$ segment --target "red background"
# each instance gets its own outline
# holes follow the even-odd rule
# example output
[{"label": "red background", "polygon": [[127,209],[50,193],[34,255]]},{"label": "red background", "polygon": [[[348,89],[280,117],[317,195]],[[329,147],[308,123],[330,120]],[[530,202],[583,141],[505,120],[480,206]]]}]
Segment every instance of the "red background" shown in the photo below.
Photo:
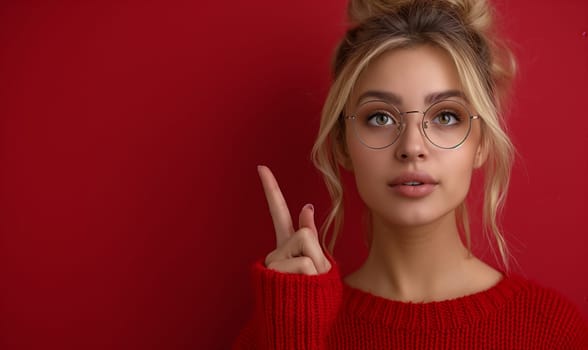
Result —
[{"label": "red background", "polygon": [[[0,192],[0,291],[0,348],[7,349],[59,348],[64,349],[150,349],[227,348],[252,309],[248,265],[271,250],[274,243],[272,226],[255,169],[256,164],[267,164],[274,170],[295,216],[304,203],[313,202],[321,218],[327,213],[328,199],[321,180],[307,158],[317,129],[320,109],[328,88],[330,55],[344,30],[344,1],[294,1],[287,4],[268,0],[219,2],[176,0],[129,1],[4,1],[0,7]],[[588,65],[588,3],[583,0],[548,2],[499,0],[500,24],[512,41],[521,66],[510,116],[511,134],[519,152],[503,224],[522,273],[567,295],[588,318],[588,243],[585,215],[588,211],[588,120],[586,112]],[[336,254],[344,271],[348,271],[361,261],[358,203],[349,203],[346,228]],[[483,245],[475,249],[491,260]]]}]

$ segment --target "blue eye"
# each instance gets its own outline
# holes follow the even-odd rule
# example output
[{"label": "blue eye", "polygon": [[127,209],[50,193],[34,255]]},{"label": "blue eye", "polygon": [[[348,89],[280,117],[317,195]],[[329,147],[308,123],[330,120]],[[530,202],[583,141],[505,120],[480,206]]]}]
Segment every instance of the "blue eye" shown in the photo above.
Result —
[{"label": "blue eye", "polygon": [[457,124],[461,122],[462,118],[461,119],[459,115],[460,114],[449,111],[440,111],[430,122],[435,123],[442,126],[453,125]]},{"label": "blue eye", "polygon": [[392,116],[385,112],[376,112],[372,114],[367,118],[367,123],[372,126],[387,126],[396,124],[396,122]]}]

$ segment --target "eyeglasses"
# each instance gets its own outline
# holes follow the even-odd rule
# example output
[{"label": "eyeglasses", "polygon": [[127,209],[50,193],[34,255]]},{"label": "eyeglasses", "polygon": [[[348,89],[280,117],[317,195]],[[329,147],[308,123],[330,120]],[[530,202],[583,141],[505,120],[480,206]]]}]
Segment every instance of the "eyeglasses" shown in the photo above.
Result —
[{"label": "eyeglasses", "polygon": [[404,118],[409,114],[422,114],[421,128],[424,135],[433,145],[443,149],[454,149],[464,143],[471,131],[471,121],[480,117],[470,113],[466,106],[459,102],[452,100],[441,100],[433,104],[424,111],[411,111],[401,112],[394,106],[387,102],[379,100],[371,100],[361,104],[354,115],[344,118],[351,120],[354,132],[362,144],[373,149],[383,149],[397,141],[406,125]]}]

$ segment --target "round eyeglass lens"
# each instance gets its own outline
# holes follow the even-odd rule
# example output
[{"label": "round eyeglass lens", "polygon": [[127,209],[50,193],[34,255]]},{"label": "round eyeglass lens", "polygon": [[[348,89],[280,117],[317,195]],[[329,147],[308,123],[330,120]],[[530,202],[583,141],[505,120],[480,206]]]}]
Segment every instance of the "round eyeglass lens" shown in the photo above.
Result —
[{"label": "round eyeglass lens", "polygon": [[430,106],[425,113],[422,124],[424,133],[431,143],[441,148],[454,148],[462,144],[469,134],[471,127],[471,122],[470,113],[464,105],[458,102],[450,100],[442,100]]},{"label": "round eyeglass lens", "polygon": [[353,128],[356,135],[362,143],[368,147],[378,149],[384,148],[395,142],[398,138],[402,130],[401,119],[401,113],[392,105],[382,101],[368,101],[359,106],[353,121]]}]

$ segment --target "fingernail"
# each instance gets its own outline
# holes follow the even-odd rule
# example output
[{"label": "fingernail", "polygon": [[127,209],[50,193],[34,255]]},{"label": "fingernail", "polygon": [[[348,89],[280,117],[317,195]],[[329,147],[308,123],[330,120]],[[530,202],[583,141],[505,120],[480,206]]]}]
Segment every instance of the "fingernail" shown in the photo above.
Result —
[{"label": "fingernail", "polygon": [[311,204],[307,204],[306,207],[312,211],[313,213],[314,211],[314,206]]}]

